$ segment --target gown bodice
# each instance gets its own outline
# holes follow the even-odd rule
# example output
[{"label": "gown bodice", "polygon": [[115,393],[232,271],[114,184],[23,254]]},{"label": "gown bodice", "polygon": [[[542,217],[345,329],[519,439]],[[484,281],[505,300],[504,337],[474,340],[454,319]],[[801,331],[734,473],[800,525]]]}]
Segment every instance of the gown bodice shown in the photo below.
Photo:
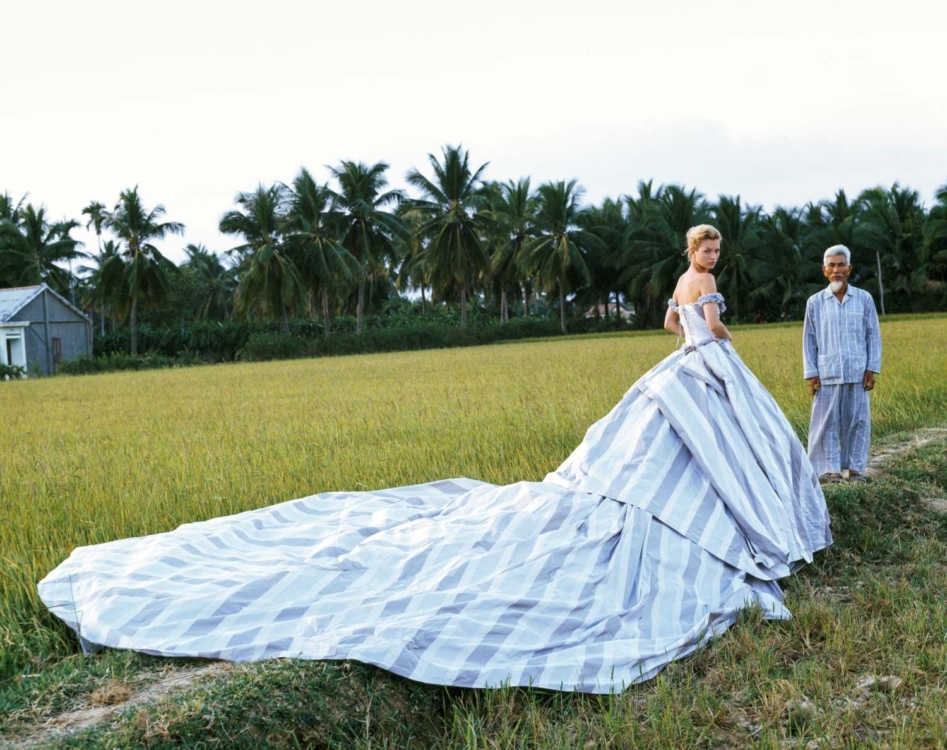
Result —
[{"label": "gown bodice", "polygon": [[713,293],[700,296],[694,303],[679,305],[671,298],[667,305],[678,313],[685,341],[686,347],[691,350],[717,340],[709,328],[704,315],[704,305],[708,303],[717,303],[721,314],[727,309],[722,295],[718,293]]}]

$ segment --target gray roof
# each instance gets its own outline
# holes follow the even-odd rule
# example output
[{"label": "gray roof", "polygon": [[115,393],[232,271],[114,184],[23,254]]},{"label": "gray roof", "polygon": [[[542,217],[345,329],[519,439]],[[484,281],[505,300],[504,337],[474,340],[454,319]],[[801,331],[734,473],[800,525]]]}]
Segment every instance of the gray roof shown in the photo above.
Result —
[{"label": "gray roof", "polygon": [[64,304],[89,322],[91,318],[67,300],[50,288],[46,283],[34,286],[0,289],[0,323],[8,322],[15,314],[46,290]]}]

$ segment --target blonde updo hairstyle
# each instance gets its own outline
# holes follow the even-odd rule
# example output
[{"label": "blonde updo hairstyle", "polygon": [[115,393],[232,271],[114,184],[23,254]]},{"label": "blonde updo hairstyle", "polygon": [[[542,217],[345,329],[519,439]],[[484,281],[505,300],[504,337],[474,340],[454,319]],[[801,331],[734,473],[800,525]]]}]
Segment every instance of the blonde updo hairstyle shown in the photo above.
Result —
[{"label": "blonde updo hairstyle", "polygon": [[722,240],[722,234],[714,227],[707,224],[704,224],[691,227],[686,234],[687,246],[683,254],[690,259],[705,240]]}]

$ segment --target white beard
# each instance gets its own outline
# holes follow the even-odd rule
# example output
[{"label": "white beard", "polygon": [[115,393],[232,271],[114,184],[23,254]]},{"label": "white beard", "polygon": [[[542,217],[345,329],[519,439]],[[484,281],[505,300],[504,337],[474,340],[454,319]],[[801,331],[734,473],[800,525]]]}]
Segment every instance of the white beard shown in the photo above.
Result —
[{"label": "white beard", "polygon": [[832,281],[829,286],[830,290],[834,293],[836,293],[842,290],[845,284],[845,281]]}]

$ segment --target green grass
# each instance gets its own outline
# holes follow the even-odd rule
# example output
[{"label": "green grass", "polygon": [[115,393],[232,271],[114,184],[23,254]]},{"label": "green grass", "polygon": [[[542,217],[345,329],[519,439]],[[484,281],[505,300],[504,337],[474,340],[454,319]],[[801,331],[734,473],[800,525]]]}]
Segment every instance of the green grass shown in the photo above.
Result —
[{"label": "green grass", "polygon": [[[357,663],[278,661],[229,666],[212,678],[148,704],[130,706],[97,727],[63,737],[49,736],[44,748],[204,747],[209,748],[557,748],[804,747],[813,740],[825,747],[942,747],[947,741],[947,564],[947,519],[927,511],[917,491],[907,482],[892,475],[869,484],[828,487],[828,499],[834,518],[847,517],[836,530],[837,543],[803,573],[785,582],[793,618],[786,622],[764,622],[759,612],[748,612],[732,629],[692,657],[672,664],[656,679],[615,696],[591,696],[522,689],[478,691],[421,685]],[[18,737],[64,710],[103,702],[98,697],[117,680],[136,688],[205,662],[153,658],[121,652],[104,652],[87,660],[74,655],[5,690],[6,720],[0,727],[10,737]],[[858,680],[869,675],[899,676],[903,683],[893,692],[857,689]],[[789,723],[783,711],[788,701],[806,699],[815,707],[813,714]],[[917,457],[909,455],[894,462],[897,471],[912,465]],[[932,448],[943,453],[947,440]]]},{"label": "green grass", "polygon": [[[183,663],[109,651],[88,659],[78,656],[74,639],[39,603],[34,585],[76,546],[167,530],[185,522],[218,516],[322,491],[387,487],[463,475],[498,483],[543,478],[643,372],[675,347],[671,336],[625,334],[538,341],[477,348],[0,383],[0,680],[0,732],[13,738],[111,684],[147,685]],[[62,747],[378,747],[411,745],[422,747],[774,747],[834,737],[840,747],[934,747],[947,745],[947,630],[945,522],[920,501],[947,486],[943,441],[892,461],[889,477],[869,485],[828,488],[836,545],[786,584],[792,621],[769,624],[753,613],[708,648],[619,697],[596,698],[521,690],[467,691],[421,686],[361,665],[285,662],[243,665],[148,708],[130,708],[112,729],[80,733],[61,742]],[[927,426],[947,426],[947,316],[884,322],[885,367],[873,397],[874,430],[878,442]],[[749,326],[736,331],[737,347],[804,438],[810,402],[802,380],[798,326]],[[904,683],[897,693],[854,694],[854,683],[867,673],[900,675]],[[785,727],[781,712],[786,701],[805,695],[820,712]]]},{"label": "green grass", "polygon": [[909,482],[921,492],[929,496],[947,497],[947,488],[945,488],[945,477],[947,477],[947,453],[940,444],[935,443],[923,446],[912,452],[910,459],[898,462],[889,469],[891,473]]}]

